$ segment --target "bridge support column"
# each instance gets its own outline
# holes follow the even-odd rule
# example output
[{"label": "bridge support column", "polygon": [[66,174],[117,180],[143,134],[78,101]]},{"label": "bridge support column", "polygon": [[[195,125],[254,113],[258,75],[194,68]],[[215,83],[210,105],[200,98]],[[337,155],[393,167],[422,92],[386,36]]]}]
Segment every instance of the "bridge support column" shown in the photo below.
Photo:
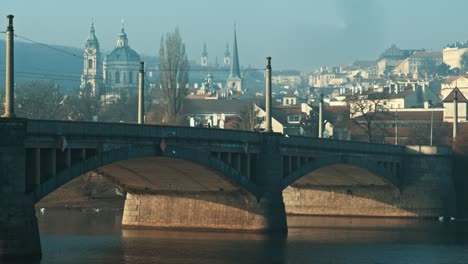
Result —
[{"label": "bridge support column", "polygon": [[34,202],[32,197],[26,194],[26,175],[25,166],[26,152],[24,148],[25,128],[25,121],[16,119],[0,119],[0,216],[0,261],[7,259],[32,259],[37,260],[41,258],[41,251],[38,228],[34,208]]},{"label": "bridge support column", "polygon": [[284,203],[282,193],[283,188],[282,169],[282,158],[279,149],[279,140],[281,136],[280,134],[268,133],[263,133],[262,152],[259,157],[259,165],[256,174],[257,193],[257,197],[264,212],[264,216],[267,220],[266,230],[273,232],[287,232],[287,223]]}]

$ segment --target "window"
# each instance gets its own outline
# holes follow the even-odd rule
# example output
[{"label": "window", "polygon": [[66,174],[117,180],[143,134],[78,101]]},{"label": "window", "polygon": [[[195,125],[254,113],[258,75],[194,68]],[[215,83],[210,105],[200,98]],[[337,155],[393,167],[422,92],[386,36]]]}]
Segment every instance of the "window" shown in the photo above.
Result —
[{"label": "window", "polygon": [[120,83],[120,73],[121,72],[117,71],[115,73],[115,83]]},{"label": "window", "polygon": [[93,61],[94,60],[90,59],[88,61],[88,68],[91,69],[93,68]]},{"label": "window", "polygon": [[299,123],[301,116],[299,115],[289,115],[288,118],[288,123]]},{"label": "window", "polygon": [[132,84],[133,82],[133,72],[129,72],[129,83]]}]

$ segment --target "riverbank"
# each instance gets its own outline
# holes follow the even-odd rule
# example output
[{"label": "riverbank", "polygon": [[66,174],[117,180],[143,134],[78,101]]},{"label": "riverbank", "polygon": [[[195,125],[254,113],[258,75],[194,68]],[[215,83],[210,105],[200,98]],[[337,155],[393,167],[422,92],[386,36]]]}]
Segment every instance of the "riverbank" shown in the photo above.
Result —
[{"label": "riverbank", "polygon": [[105,178],[99,175],[92,173],[88,173],[69,182],[47,196],[36,204],[36,208],[54,208],[77,209],[89,209],[98,208],[104,210],[123,210],[125,199],[123,196],[116,194],[115,185]]}]

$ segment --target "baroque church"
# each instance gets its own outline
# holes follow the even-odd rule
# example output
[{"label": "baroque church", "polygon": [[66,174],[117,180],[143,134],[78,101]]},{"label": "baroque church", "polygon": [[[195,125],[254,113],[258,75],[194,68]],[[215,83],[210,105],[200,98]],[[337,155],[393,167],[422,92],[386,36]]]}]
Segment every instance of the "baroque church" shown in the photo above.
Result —
[{"label": "baroque church", "polygon": [[80,90],[81,94],[88,93],[99,96],[105,100],[110,99],[115,99],[119,98],[123,95],[132,95],[137,93],[138,89],[138,76],[141,59],[137,52],[130,48],[126,32],[125,33],[123,22],[117,40],[116,47],[109,53],[103,59],[101,54],[98,40],[95,33],[94,23],[92,23],[89,35],[85,45],[84,54],[84,62],[83,73],[81,76],[81,83]]}]

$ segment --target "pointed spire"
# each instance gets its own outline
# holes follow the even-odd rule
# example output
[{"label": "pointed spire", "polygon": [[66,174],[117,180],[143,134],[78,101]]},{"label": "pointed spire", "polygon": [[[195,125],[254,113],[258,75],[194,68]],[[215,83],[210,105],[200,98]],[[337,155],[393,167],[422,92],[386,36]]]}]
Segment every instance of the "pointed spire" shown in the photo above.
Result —
[{"label": "pointed spire", "polygon": [[122,18],[121,23],[121,31],[119,35],[119,37],[117,41],[117,47],[127,47],[128,45],[128,40],[126,32],[125,34],[124,25],[124,21]]},{"label": "pointed spire", "polygon": [[86,48],[94,48],[99,49],[99,44],[97,38],[95,34],[94,23],[94,19],[92,19],[92,21],[90,31],[86,44]]},{"label": "pointed spire", "polygon": [[236,25],[234,22],[234,37],[233,50],[231,62],[231,66],[230,77],[241,77],[240,74],[240,70],[238,54],[237,42],[236,29]]},{"label": "pointed spire", "polygon": [[229,45],[227,42],[226,44],[225,57],[229,57],[230,56]]},{"label": "pointed spire", "polygon": [[203,57],[207,57],[208,55],[206,44],[205,42],[204,45],[202,55]]}]

